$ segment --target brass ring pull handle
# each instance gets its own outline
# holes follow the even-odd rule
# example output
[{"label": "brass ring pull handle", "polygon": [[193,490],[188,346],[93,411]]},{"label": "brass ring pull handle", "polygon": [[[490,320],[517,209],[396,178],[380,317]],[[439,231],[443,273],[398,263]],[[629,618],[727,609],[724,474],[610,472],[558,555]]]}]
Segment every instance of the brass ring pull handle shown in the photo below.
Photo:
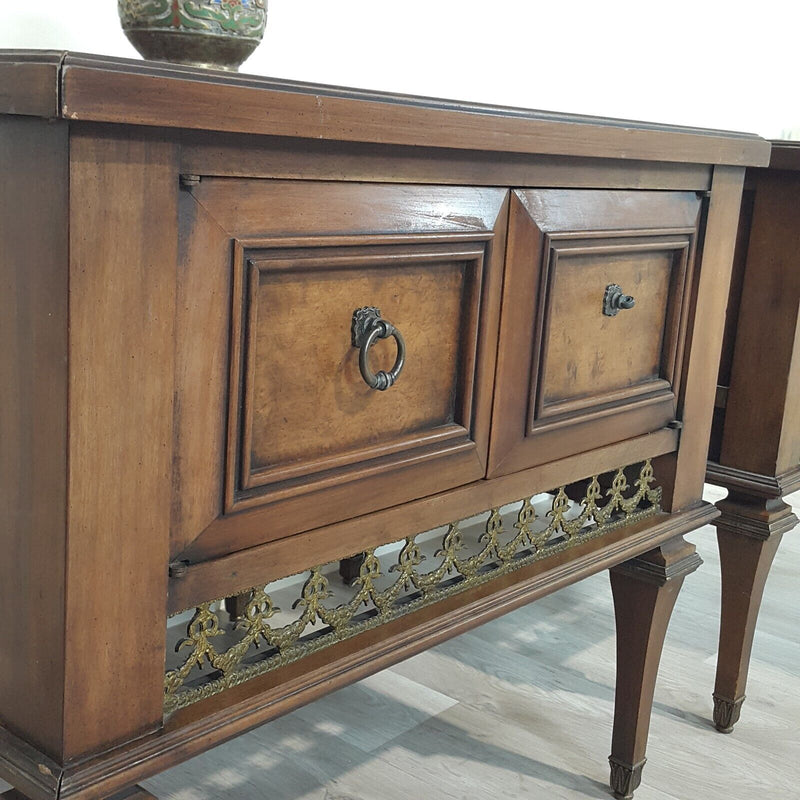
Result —
[{"label": "brass ring pull handle", "polygon": [[[370,388],[380,391],[385,391],[395,384],[405,365],[406,350],[404,338],[400,332],[389,322],[381,318],[380,310],[374,307],[364,307],[354,311],[352,321],[352,346],[359,348],[359,365],[361,374],[364,380]],[[376,340],[394,337],[397,345],[397,356],[393,368],[388,372],[380,370],[376,375],[369,366],[369,351]]]},{"label": "brass ring pull handle", "polygon": [[635,302],[635,298],[625,294],[619,285],[615,284],[611,284],[606,287],[603,303],[603,314],[607,316],[616,316],[622,310],[634,308]]}]

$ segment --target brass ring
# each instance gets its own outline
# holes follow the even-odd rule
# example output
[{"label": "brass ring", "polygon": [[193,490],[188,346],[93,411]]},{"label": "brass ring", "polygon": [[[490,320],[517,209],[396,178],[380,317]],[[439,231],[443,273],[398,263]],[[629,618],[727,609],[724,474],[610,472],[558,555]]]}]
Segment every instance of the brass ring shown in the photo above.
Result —
[{"label": "brass ring", "polygon": [[[352,346],[359,348],[359,365],[361,374],[364,380],[370,388],[383,392],[393,386],[401,373],[405,364],[406,348],[403,336],[391,323],[381,318],[379,309],[372,307],[362,307],[354,312],[351,326]],[[397,346],[397,356],[393,368],[388,372],[382,370],[375,374],[369,366],[369,350],[376,340],[391,337],[395,338]]]},{"label": "brass ring", "polygon": [[[394,326],[384,320],[377,320],[361,346],[359,356],[359,365],[361,374],[364,380],[370,388],[380,391],[384,391],[392,387],[400,375],[405,364],[406,348],[403,336]],[[394,366],[389,372],[381,370],[377,373],[373,372],[369,365],[369,350],[377,339],[387,338],[390,336],[394,337],[397,345],[397,355]]]}]

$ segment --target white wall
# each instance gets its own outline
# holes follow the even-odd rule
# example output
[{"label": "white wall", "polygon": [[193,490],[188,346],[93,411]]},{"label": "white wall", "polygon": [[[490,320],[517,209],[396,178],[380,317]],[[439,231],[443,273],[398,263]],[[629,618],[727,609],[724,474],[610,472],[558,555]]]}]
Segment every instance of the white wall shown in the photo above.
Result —
[{"label": "white wall", "polygon": [[[269,0],[268,32],[262,45],[241,71],[311,81],[563,111],[751,131],[769,137],[800,137],[800,61],[797,41],[800,24],[800,0],[761,0],[754,2],[704,0],[440,0]],[[8,8],[1,15],[0,47],[56,48],[132,57],[137,57],[119,28],[115,0],[40,0],[24,3],[0,0]]]}]

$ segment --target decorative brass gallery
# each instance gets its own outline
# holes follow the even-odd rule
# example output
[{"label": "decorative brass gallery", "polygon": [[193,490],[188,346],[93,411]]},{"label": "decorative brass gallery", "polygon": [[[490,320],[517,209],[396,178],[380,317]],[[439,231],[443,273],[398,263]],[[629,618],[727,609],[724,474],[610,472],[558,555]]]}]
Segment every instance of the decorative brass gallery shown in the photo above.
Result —
[{"label": "decorative brass gallery", "polygon": [[[623,467],[604,479],[597,475],[587,481],[581,501],[570,500],[571,486],[531,497],[501,509],[495,508],[476,518],[451,523],[438,537],[433,531],[367,551],[352,587],[346,587],[336,575],[336,565],[315,566],[294,584],[287,579],[247,591],[245,611],[222,622],[221,598],[201,604],[186,625],[185,633],[175,644],[175,661],[170,661],[165,678],[165,711],[169,713],[428,605],[491,580],[658,511],[661,495],[649,460],[642,463],[631,487]],[[285,614],[277,604],[276,596],[284,597],[293,592]]]}]

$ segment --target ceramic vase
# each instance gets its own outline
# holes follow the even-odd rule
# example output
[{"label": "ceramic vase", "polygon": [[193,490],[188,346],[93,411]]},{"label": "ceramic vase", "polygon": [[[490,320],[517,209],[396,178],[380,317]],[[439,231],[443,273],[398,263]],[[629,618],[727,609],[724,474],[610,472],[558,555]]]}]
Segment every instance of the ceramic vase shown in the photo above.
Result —
[{"label": "ceramic vase", "polygon": [[147,59],[236,71],[261,42],[265,30],[267,14],[267,0],[118,0],[118,11],[125,34],[143,57]]}]

